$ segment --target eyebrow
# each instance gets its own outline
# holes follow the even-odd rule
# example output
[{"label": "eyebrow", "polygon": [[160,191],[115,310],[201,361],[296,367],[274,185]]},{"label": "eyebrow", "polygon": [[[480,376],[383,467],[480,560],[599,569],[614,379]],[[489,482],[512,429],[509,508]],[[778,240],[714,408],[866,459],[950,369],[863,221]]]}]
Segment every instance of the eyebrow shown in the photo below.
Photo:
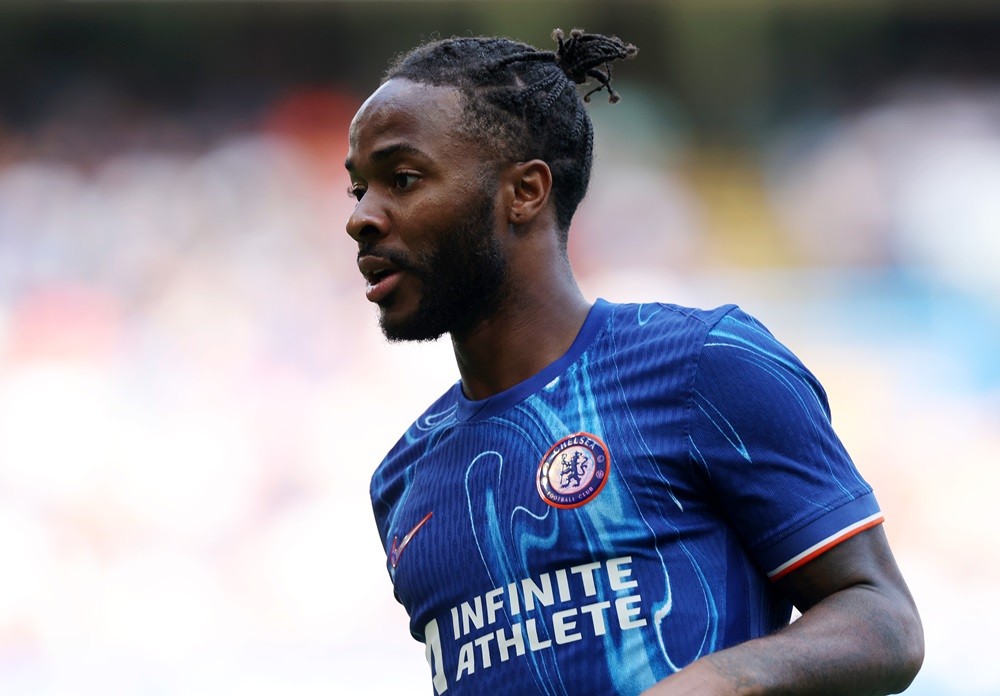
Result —
[{"label": "eyebrow", "polygon": [[[411,145],[404,143],[395,143],[387,146],[373,152],[370,157],[371,162],[382,162],[394,156],[402,155],[406,155],[418,157],[427,157],[422,151]],[[350,171],[354,169],[353,162],[349,156],[345,161],[345,168]]]}]

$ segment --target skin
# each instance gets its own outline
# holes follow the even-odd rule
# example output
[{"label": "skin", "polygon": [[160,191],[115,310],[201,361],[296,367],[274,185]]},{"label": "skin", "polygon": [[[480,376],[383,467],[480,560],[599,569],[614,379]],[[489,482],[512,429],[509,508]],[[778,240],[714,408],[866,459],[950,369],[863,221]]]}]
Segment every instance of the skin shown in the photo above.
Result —
[{"label": "skin", "polygon": [[[390,79],[365,102],[352,122],[347,167],[359,201],[346,229],[359,246],[363,269],[381,252],[401,261],[422,258],[460,221],[482,206],[484,171],[496,185],[487,227],[507,264],[493,312],[448,326],[465,393],[472,399],[483,399],[518,384],[560,357],[570,347],[590,308],[577,285],[559,237],[551,191],[551,172],[543,161],[484,163],[479,147],[461,134],[462,96],[451,88]],[[915,606],[880,526],[859,533],[779,580],[778,586],[803,614],[796,622],[773,634],[704,657],[645,691],[644,696],[767,694],[883,694],[900,692],[912,681],[923,659],[923,633]],[[403,270],[391,293],[377,302],[383,325],[413,317],[427,291],[424,278]]]},{"label": "skin", "polygon": [[850,538],[778,581],[778,586],[803,614],[800,618],[779,632],[714,653],[700,659],[644,692],[643,696],[786,694],[841,694],[855,696],[899,693],[911,683],[923,661],[924,647],[922,627],[916,607],[892,555],[881,525]]},{"label": "skin", "polygon": [[[533,375],[558,358],[569,348],[591,308],[577,285],[558,237],[554,206],[549,197],[552,179],[548,166],[542,161],[484,164],[477,145],[461,135],[462,96],[453,88],[425,85],[397,79],[388,81],[363,104],[352,122],[347,166],[354,189],[364,191],[346,227],[361,249],[374,246],[413,259],[436,246],[431,230],[440,230],[443,221],[461,219],[468,210],[478,208],[483,170],[496,169],[492,231],[508,263],[503,299],[491,316],[483,317],[470,326],[448,327],[466,396],[480,400],[511,387]],[[404,272],[396,290],[378,305],[382,322],[397,322],[416,312],[425,289],[416,274]],[[404,183],[401,174],[413,176]]]}]

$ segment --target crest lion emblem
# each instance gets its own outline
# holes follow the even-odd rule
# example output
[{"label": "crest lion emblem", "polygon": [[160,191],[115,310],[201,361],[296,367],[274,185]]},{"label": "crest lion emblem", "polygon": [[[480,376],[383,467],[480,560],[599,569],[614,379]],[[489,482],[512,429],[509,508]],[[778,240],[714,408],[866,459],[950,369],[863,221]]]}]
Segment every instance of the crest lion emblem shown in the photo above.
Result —
[{"label": "crest lion emblem", "polygon": [[542,459],[537,470],[536,483],[539,494],[546,503],[554,507],[565,509],[579,507],[593,499],[603,487],[610,472],[610,455],[606,444],[595,435],[583,431],[560,439],[552,446]]}]

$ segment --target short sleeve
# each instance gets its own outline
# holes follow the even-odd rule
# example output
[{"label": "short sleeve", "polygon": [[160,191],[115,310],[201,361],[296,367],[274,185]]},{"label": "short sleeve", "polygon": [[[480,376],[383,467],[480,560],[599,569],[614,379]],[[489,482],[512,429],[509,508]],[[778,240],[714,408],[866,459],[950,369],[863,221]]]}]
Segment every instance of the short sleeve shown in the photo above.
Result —
[{"label": "short sleeve", "polygon": [[883,518],[870,486],[863,480],[832,427],[828,402],[822,386],[797,358],[755,319],[735,308],[716,323],[708,333],[699,360],[691,394],[689,430],[689,445],[692,462],[725,517],[729,521],[759,567],[772,579],[779,578],[860,531],[881,523]]}]

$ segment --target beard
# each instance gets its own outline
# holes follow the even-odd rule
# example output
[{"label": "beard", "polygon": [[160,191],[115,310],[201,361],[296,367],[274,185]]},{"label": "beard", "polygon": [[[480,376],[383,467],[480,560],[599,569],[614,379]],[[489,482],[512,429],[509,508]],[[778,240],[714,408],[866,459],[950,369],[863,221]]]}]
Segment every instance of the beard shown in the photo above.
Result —
[{"label": "beard", "polygon": [[507,262],[495,231],[494,197],[483,192],[480,196],[480,205],[450,227],[441,232],[434,247],[417,255],[417,259],[395,258],[397,254],[388,254],[387,258],[420,279],[422,292],[416,310],[407,316],[391,318],[384,310],[380,316],[380,326],[387,339],[393,342],[408,341],[432,341],[447,333],[457,336],[468,334],[475,326],[495,314],[506,296]]}]

